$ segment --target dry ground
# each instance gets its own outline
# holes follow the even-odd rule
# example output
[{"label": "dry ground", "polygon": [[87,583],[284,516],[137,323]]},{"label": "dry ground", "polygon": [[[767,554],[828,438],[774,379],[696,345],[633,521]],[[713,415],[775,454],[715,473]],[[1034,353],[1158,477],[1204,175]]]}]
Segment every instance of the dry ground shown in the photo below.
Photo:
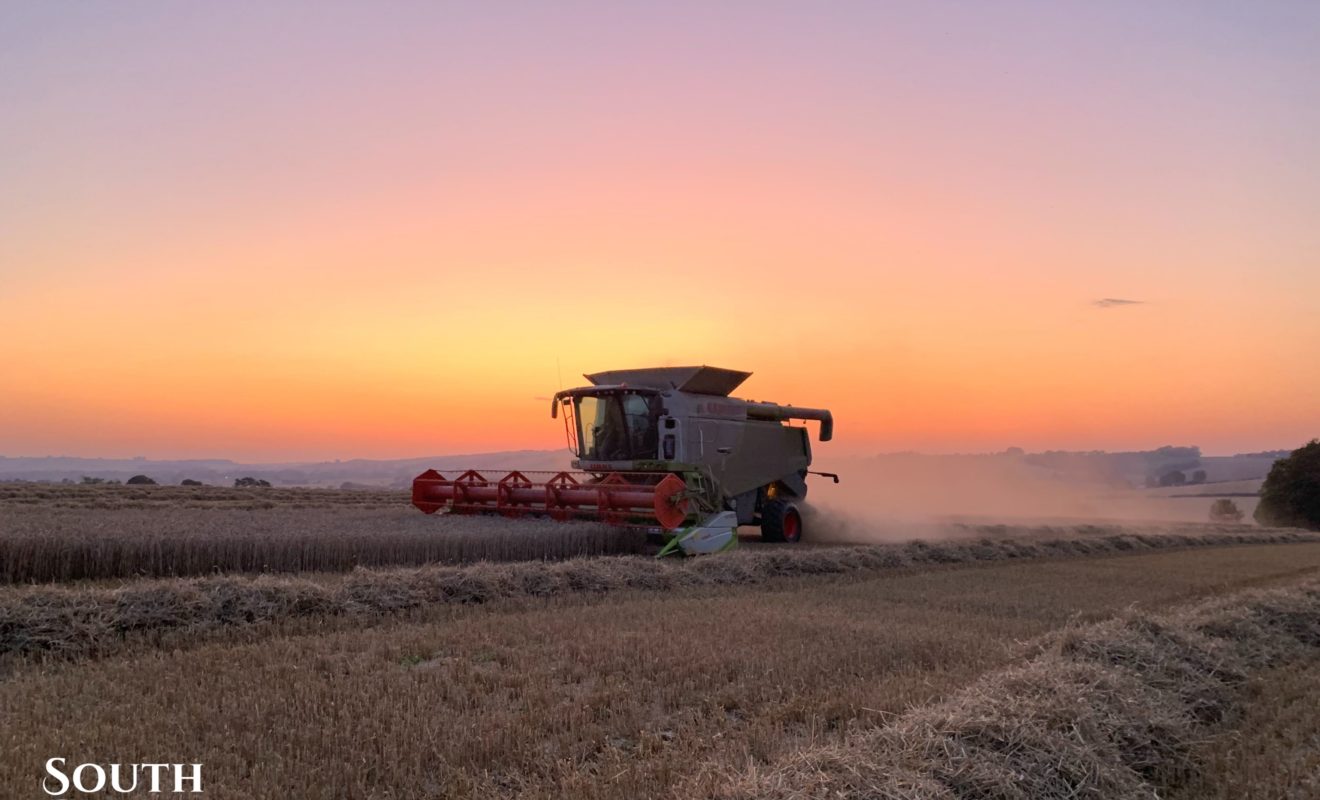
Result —
[{"label": "dry ground", "polygon": [[483,606],[433,606],[362,629],[310,632],[307,621],[230,632],[229,637],[178,651],[141,642],[127,654],[79,664],[21,664],[0,686],[0,791],[17,798],[35,794],[43,760],[55,752],[80,761],[202,760],[210,797],[656,797],[716,787],[716,775],[742,763],[773,760],[940,697],[1023,654],[1023,642],[1076,619],[1099,619],[1131,605],[1157,606],[1320,574],[1320,543],[1228,547],[1052,562],[1006,563],[904,571],[880,575],[784,579],[760,585],[493,602]]}]

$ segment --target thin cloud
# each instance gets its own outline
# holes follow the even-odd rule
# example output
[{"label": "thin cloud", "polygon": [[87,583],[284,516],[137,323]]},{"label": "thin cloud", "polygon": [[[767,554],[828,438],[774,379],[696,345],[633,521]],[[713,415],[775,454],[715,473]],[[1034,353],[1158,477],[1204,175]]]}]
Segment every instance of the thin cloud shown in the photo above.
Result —
[{"label": "thin cloud", "polygon": [[1118,298],[1103,298],[1092,301],[1093,305],[1100,308],[1109,308],[1132,305],[1144,304],[1146,301]]}]

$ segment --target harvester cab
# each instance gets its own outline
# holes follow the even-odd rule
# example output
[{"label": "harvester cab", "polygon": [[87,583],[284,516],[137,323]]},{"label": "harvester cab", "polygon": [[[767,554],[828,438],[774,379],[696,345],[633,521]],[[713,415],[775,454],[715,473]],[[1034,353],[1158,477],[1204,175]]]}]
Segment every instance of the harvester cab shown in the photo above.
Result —
[{"label": "harvester cab", "polygon": [[764,541],[797,543],[805,533],[800,504],[805,499],[812,450],[806,427],[785,424],[795,420],[817,420],[821,442],[832,439],[833,418],[828,410],[743,400],[729,396],[751,373],[705,366],[610,371],[585,375],[591,385],[557,392],[552,401],[551,415],[563,418],[574,470],[534,481],[527,473],[512,472],[494,480],[472,470],[449,480],[432,469],[414,479],[413,504],[428,514],[445,507],[452,513],[496,513],[508,516],[545,515],[556,519],[595,518],[617,524],[641,525],[653,530],[665,542],[661,552],[711,553],[735,545],[738,525],[759,525]]}]

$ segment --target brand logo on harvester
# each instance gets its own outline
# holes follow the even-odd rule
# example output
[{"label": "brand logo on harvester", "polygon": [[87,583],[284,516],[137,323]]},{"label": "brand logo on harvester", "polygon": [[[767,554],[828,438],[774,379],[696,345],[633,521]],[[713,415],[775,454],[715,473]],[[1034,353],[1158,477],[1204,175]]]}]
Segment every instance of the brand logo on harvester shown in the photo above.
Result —
[{"label": "brand logo on harvester", "polygon": [[74,797],[108,792],[122,794],[138,792],[153,793],[202,794],[202,764],[143,763],[139,764],[109,764],[83,763],[70,768],[65,758],[51,758],[46,763],[46,774],[42,781],[42,789],[49,795],[55,797]]}]

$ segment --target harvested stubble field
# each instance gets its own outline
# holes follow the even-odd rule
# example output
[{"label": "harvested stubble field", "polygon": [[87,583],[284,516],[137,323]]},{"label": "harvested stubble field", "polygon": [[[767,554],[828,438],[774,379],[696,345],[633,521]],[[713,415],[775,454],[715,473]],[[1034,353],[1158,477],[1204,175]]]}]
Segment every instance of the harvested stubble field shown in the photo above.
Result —
[{"label": "harvested stubble field", "polygon": [[[617,589],[611,596],[572,591],[547,597],[522,595],[481,604],[429,604],[392,616],[287,618],[221,630],[193,639],[129,637],[116,654],[89,661],[53,662],[38,654],[14,657],[0,689],[0,786],[14,797],[32,796],[49,752],[100,761],[203,760],[209,797],[596,797],[791,796],[815,779],[804,763],[827,767],[829,781],[867,770],[875,751],[862,750],[856,763],[802,761],[846,751],[889,727],[900,730],[1003,693],[993,719],[1010,719],[1014,692],[1029,692],[1031,671],[977,678],[1043,650],[1043,657],[1129,664],[1127,674],[1092,676],[1087,665],[1065,671],[1059,685],[1078,688],[998,740],[991,726],[978,729],[991,777],[1002,792],[924,789],[895,797],[1027,797],[1001,779],[1013,765],[1060,764],[1035,747],[1043,730],[1064,734],[1074,722],[1105,736],[1135,734],[1132,751],[1172,766],[1168,775],[1153,767],[1137,779],[1177,782],[1188,759],[1182,738],[1159,750],[1181,707],[1167,697],[1206,697],[1229,718],[1234,692],[1181,665],[1205,663],[1205,644],[1175,625],[1130,623],[1027,644],[1066,625],[1105,619],[1134,605],[1150,609],[1320,575],[1320,542],[1138,552],[1068,559],[923,566],[767,579],[751,583],[677,583],[666,591]],[[1285,655],[1293,647],[1276,641],[1279,630],[1310,630],[1296,612],[1272,629],[1258,602],[1213,630],[1202,623],[1195,636],[1235,637]],[[1086,780],[1106,778],[1076,796],[1106,797],[1096,786],[1139,787],[1105,760],[1122,748],[1080,752]],[[1090,700],[1116,695],[1132,700],[1088,728]],[[1132,653],[1160,668],[1133,682]],[[777,550],[723,569],[750,570],[749,561],[780,559]],[[1233,650],[1223,663],[1241,674],[1245,657]],[[1145,705],[1161,727],[1139,729]],[[543,570],[568,569],[571,563],[530,565]],[[31,594],[35,589],[11,587],[4,594]],[[1069,773],[1050,767],[1041,779]]]},{"label": "harvested stubble field", "polygon": [[980,539],[826,548],[767,548],[703,559],[658,561],[647,557],[584,558],[555,563],[533,562],[352,571],[349,575],[274,576],[136,580],[121,586],[57,585],[10,587],[0,592],[0,667],[12,656],[43,652],[63,659],[114,653],[135,638],[179,632],[191,637],[219,629],[267,624],[293,618],[334,616],[363,619],[437,605],[483,603],[505,599],[616,592],[638,589],[673,591],[703,587],[754,584],[777,578],[817,575],[843,575],[925,566],[1026,559],[1073,558],[1164,549],[1320,541],[1320,535],[1291,530],[1236,528],[1176,533],[1117,532],[1065,538]]},{"label": "harvested stubble field", "polygon": [[1198,745],[1190,755],[1200,767],[1191,780],[1169,796],[1175,800],[1241,800],[1246,797],[1273,800],[1313,800],[1320,797],[1320,715],[1317,711],[1317,699],[1320,695],[1320,655],[1313,654],[1308,658],[1261,671],[1247,684],[1241,720]]},{"label": "harvested stubble field", "polygon": [[[1172,614],[1130,613],[1108,622],[1069,629],[1045,642],[1045,652],[1027,663],[987,677],[941,702],[909,713],[892,723],[846,737],[843,742],[808,747],[777,764],[752,766],[732,776],[715,793],[728,800],[827,797],[1011,798],[1015,800],[1090,797],[1118,800],[1157,797],[1170,787],[1188,790],[1225,772],[1223,762],[1204,761],[1206,732],[1236,722],[1252,700],[1243,686],[1254,673],[1312,662],[1320,653],[1320,581],[1310,580],[1285,589],[1211,600]],[[1232,779],[1236,797],[1315,796],[1316,779],[1290,763],[1292,780],[1247,772]],[[1265,766],[1316,757],[1314,741],[1300,747],[1274,746]],[[1295,733],[1316,729],[1314,720],[1293,719],[1273,729]],[[1247,723],[1249,735],[1261,727],[1250,711]],[[1293,692],[1308,685],[1304,679],[1289,686]]]}]

